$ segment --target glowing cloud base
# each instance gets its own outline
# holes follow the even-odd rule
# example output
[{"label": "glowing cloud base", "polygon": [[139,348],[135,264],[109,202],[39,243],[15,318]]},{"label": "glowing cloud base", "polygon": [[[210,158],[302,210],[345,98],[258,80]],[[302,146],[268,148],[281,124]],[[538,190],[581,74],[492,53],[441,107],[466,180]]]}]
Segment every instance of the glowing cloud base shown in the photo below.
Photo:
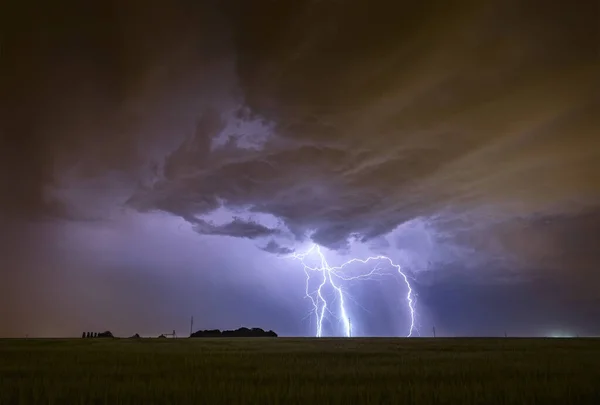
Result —
[{"label": "glowing cloud base", "polygon": [[[405,298],[410,318],[410,326],[406,337],[411,337],[415,330],[415,311],[412,287],[406,274],[402,272],[401,267],[393,262],[389,257],[381,255],[369,257],[365,259],[353,258],[338,266],[330,266],[318,245],[314,245],[304,253],[293,253],[289,257],[300,261],[306,275],[306,296],[311,300],[313,307],[313,312],[316,318],[316,337],[323,337],[323,321],[327,314],[334,316],[330,304],[326,298],[323,291],[326,286],[330,286],[336,293],[339,313],[338,319],[343,325],[345,337],[352,337],[352,329],[348,311],[346,307],[347,295],[342,286],[344,282],[355,280],[369,280],[380,274],[381,267],[375,266],[369,271],[355,276],[344,275],[344,269],[354,263],[364,264],[385,262],[395,269],[402,278],[407,288],[407,293]],[[315,290],[310,291],[310,281],[314,272],[322,275],[321,282]],[[319,264],[315,266],[306,265],[307,258],[313,254],[317,255]]]}]

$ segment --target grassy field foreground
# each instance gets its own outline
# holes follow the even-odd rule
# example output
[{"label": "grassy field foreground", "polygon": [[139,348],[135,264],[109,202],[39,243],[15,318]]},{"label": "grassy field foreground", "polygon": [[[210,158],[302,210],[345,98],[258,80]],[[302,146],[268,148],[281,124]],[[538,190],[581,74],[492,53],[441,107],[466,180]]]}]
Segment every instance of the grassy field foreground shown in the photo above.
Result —
[{"label": "grassy field foreground", "polygon": [[579,404],[600,404],[600,340],[592,339],[302,339],[238,338],[234,339],[143,339],[139,340],[59,339],[0,340],[0,404],[198,404],[221,405],[250,404],[459,404]]}]

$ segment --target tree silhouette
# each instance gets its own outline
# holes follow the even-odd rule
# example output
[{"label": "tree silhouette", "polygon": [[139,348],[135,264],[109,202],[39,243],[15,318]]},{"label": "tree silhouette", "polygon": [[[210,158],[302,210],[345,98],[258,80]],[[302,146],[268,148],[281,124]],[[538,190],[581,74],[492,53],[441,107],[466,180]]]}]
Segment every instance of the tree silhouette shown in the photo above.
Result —
[{"label": "tree silhouette", "polygon": [[242,327],[236,330],[226,330],[222,331],[218,330],[200,330],[191,334],[190,337],[194,338],[211,337],[224,337],[228,338],[233,337],[277,337],[277,334],[273,330],[265,331],[260,328],[254,328],[250,329],[245,327]]}]

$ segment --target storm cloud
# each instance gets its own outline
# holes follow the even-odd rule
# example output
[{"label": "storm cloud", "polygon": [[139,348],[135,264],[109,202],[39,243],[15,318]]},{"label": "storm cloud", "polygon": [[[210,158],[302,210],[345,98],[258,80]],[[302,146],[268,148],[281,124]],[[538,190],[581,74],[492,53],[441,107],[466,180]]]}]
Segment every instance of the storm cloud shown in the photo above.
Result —
[{"label": "storm cloud", "polygon": [[[300,8],[289,5],[272,6],[270,15],[261,18],[260,7],[235,7],[232,48],[236,56],[236,72],[244,104],[254,116],[275,124],[272,132],[259,149],[232,148],[207,156],[211,138],[231,136],[221,127],[196,133],[188,148],[165,158],[166,174],[152,188],[139,190],[135,198],[153,201],[154,207],[189,217],[209,212],[215,204],[198,205],[204,199],[279,217],[298,239],[309,237],[318,244],[336,249],[346,246],[350,236],[365,242],[387,233],[403,223],[417,217],[435,218],[441,212],[452,213],[440,218],[493,226],[497,223],[535,216],[572,215],[595,209],[600,196],[598,159],[600,147],[598,110],[598,46],[593,9],[531,8],[515,3],[445,6],[441,3],[415,6],[373,6],[328,2],[307,2]],[[300,36],[292,27],[303,26]]]},{"label": "storm cloud", "polygon": [[262,249],[267,252],[280,255],[292,254],[295,250],[288,247],[287,247],[279,245],[276,241],[272,240],[270,240]]}]

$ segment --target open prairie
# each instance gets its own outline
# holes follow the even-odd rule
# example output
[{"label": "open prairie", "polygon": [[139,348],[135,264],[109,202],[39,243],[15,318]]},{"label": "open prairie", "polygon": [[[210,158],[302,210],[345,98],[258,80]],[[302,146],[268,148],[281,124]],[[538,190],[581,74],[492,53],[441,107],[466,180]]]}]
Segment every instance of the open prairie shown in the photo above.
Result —
[{"label": "open prairie", "polygon": [[320,404],[487,404],[600,404],[600,339],[423,339],[356,338],[348,339],[322,338],[233,338],[201,339],[0,339],[0,404],[210,404]]}]

